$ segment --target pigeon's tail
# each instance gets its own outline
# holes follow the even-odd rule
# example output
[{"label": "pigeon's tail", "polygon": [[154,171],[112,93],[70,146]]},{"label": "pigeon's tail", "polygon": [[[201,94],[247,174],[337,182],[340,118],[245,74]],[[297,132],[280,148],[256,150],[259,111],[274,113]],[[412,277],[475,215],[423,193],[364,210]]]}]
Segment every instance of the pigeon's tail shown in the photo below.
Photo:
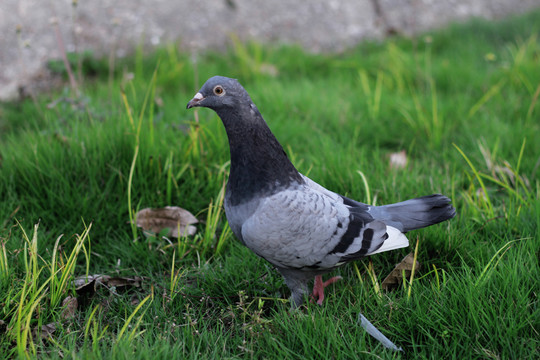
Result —
[{"label": "pigeon's tail", "polygon": [[456,215],[456,210],[451,204],[451,200],[446,196],[438,194],[435,194],[388,205],[380,206],[371,206],[368,211],[374,218],[398,229],[403,232],[414,230],[436,224],[452,218]]}]

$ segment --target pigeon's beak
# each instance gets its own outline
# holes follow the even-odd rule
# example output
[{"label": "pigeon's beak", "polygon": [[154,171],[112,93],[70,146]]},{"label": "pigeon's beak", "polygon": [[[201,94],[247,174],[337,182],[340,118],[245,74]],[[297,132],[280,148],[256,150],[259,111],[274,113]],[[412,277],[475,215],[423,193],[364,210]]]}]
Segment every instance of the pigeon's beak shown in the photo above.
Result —
[{"label": "pigeon's beak", "polygon": [[193,107],[195,107],[200,106],[200,102],[206,98],[202,95],[202,94],[198,92],[188,103],[186,108],[189,109]]}]

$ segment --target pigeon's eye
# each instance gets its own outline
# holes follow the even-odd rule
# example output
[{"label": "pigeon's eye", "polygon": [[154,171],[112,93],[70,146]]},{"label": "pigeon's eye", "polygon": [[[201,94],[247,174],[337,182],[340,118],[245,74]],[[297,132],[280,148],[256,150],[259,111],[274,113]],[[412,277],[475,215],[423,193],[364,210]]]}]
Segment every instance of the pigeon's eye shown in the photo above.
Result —
[{"label": "pigeon's eye", "polygon": [[225,93],[225,91],[222,86],[218,85],[216,86],[215,86],[213,90],[214,94],[216,94],[218,96],[223,96]]}]

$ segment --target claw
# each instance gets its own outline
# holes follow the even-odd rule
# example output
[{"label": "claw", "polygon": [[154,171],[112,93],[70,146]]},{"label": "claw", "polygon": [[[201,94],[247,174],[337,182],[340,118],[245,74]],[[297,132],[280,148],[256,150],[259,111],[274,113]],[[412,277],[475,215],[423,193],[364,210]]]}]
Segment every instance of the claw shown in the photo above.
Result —
[{"label": "claw", "polygon": [[319,275],[314,278],[316,279],[315,280],[313,290],[311,297],[312,297],[312,302],[317,299],[317,301],[316,301],[318,305],[322,305],[325,296],[324,293],[324,288],[331,284],[332,284],[343,278],[340,276],[336,276],[329,279],[324,282],[322,281],[322,277],[323,276]]}]

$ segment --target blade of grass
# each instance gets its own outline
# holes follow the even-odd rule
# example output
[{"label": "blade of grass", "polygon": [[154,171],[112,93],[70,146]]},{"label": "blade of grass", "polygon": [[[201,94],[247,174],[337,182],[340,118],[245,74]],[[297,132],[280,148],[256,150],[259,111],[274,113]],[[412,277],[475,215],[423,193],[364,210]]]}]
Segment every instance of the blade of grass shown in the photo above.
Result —
[{"label": "blade of grass", "polygon": [[492,257],[489,262],[485,266],[475,282],[474,286],[477,287],[485,282],[491,273],[497,266],[500,261],[504,256],[506,252],[510,249],[511,245],[518,241],[525,240],[527,239],[517,239],[509,241],[502,246]]},{"label": "blade of grass", "polygon": [[465,160],[473,172],[481,187],[486,200],[488,215],[489,218],[495,217],[494,216],[493,206],[488,193],[481,176],[476,168],[465,154],[461,149],[461,148],[454,143],[453,144],[454,146],[462,156]]},{"label": "blade of grass", "polygon": [[[57,240],[53,252],[53,260],[50,267],[51,269],[51,306],[55,307],[60,304],[61,301],[70,284],[70,280],[74,272],[77,258],[88,236],[92,226],[92,223],[85,229],[81,235],[77,235],[77,241],[66,262],[63,266],[56,271],[56,265],[55,260],[58,249],[58,245],[61,235]],[[59,279],[55,276],[58,272],[62,273]]]},{"label": "blade of grass", "polygon": [[496,84],[491,87],[476,103],[472,106],[467,115],[469,119],[473,117],[483,105],[489,101],[492,97],[499,93],[501,89],[506,82],[507,81],[503,79]]},{"label": "blade of grass", "polygon": [[532,118],[532,114],[536,105],[537,102],[540,95],[540,83],[539,83],[534,94],[527,112],[526,119],[529,120]]},{"label": "blade of grass", "polygon": [[411,296],[413,283],[415,274],[417,259],[418,255],[419,241],[419,237],[417,237],[416,245],[415,246],[414,257],[411,272],[408,289],[407,294],[407,299],[410,299]]},{"label": "blade of grass", "polygon": [[372,199],[371,198],[369,183],[368,183],[367,179],[362,171],[358,170],[357,169],[357,173],[361,176],[364,186],[366,194],[366,202],[367,204],[376,205],[371,203]]},{"label": "blade of grass", "polygon": [[130,169],[128,180],[127,198],[128,204],[129,221],[130,221],[132,231],[133,241],[137,241],[138,237],[137,232],[137,226],[135,216],[135,211],[132,205],[132,192],[133,176],[135,168],[139,150],[139,143],[135,147],[134,153]]},{"label": "blade of grass", "polygon": [[[123,340],[124,334],[130,325],[133,318],[147,301],[153,298],[153,289],[152,293],[143,299],[136,307],[125,322],[118,334],[116,339],[117,343]],[[148,307],[141,315],[135,325],[132,329],[128,338],[130,342],[133,338],[134,334],[137,329],[144,314],[148,309]]]}]

